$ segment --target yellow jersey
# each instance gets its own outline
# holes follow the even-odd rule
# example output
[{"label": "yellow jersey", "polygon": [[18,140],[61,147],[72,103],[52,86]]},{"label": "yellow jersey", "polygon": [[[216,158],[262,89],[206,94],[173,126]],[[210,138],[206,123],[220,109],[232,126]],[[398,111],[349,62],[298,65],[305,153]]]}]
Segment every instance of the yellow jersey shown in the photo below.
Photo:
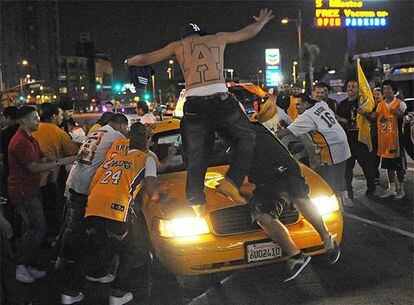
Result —
[{"label": "yellow jersey", "polygon": [[148,155],[147,153],[138,150],[134,150],[126,154],[120,154],[103,163],[96,173],[91,185],[86,210],[85,217],[95,216],[122,222],[126,222],[130,206],[133,204],[135,197],[142,186],[142,182],[145,176],[145,167]]},{"label": "yellow jersey", "polygon": [[119,139],[115,140],[110,148],[107,153],[105,160],[105,162],[111,159],[120,154],[124,154],[128,152],[130,140],[127,138],[122,138],[124,139]]},{"label": "yellow jersey", "polygon": [[378,142],[378,147],[377,156],[384,158],[396,158],[400,156],[399,135],[399,130],[398,117],[390,112],[394,110],[398,109],[401,102],[401,100],[398,99],[388,108],[385,100],[380,102],[377,108],[378,117],[377,118]]}]

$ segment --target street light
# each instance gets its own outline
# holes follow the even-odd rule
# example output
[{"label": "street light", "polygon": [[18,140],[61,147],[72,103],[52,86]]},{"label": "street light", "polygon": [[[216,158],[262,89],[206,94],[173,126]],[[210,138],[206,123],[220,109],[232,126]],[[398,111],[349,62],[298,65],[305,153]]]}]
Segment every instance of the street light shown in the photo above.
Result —
[{"label": "street light", "polygon": [[171,80],[172,78],[172,70],[170,66],[167,70],[168,75],[168,79]]},{"label": "street light", "polygon": [[298,82],[297,81],[297,67],[298,63],[299,62],[295,61],[293,63],[293,73],[294,83]]},{"label": "street light", "polygon": [[174,62],[171,58],[169,61],[170,66],[171,65],[175,63]]},{"label": "street light", "polygon": [[261,69],[259,69],[257,75],[257,85],[260,86],[260,77],[263,73],[263,70]]},{"label": "street light", "polygon": [[297,28],[298,42],[299,60],[298,71],[301,72],[302,70],[302,36],[301,32],[302,22],[302,17],[301,10],[298,10],[298,18],[296,19],[285,18],[281,20],[282,25],[283,24],[286,24],[290,22],[294,22]]},{"label": "street light", "polygon": [[24,66],[30,65],[29,64],[28,60],[25,59],[21,61],[21,64]]}]

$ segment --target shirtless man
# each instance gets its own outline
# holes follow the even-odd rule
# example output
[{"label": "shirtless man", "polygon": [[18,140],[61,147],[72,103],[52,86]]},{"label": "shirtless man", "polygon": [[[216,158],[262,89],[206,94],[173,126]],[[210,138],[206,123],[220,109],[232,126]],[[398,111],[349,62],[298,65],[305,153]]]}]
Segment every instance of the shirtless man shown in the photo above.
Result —
[{"label": "shirtless man", "polygon": [[237,203],[244,203],[244,199],[239,193],[239,188],[250,167],[253,154],[255,135],[247,118],[241,110],[237,101],[228,94],[223,73],[224,61],[224,50],[227,44],[235,43],[247,40],[254,37],[274,17],[271,10],[261,9],[259,16],[254,16],[255,22],[236,32],[220,32],[213,35],[203,35],[199,26],[193,23],[186,24],[181,30],[181,40],[170,43],[165,47],[150,53],[137,55],[125,60],[126,64],[132,66],[145,66],[174,57],[178,60],[185,79],[186,89],[186,102],[184,106],[184,116],[181,122],[181,131],[187,174],[186,189],[187,199],[197,215],[201,215],[205,213],[204,179],[214,141],[215,131],[222,129],[227,130],[236,144],[235,155],[225,178],[220,181],[217,190]]}]

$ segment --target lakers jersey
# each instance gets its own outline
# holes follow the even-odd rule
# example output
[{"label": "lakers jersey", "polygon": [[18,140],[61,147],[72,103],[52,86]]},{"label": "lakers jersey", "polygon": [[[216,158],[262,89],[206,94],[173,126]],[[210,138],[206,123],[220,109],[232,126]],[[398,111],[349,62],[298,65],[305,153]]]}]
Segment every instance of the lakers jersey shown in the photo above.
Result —
[{"label": "lakers jersey", "polygon": [[317,102],[316,104],[300,115],[287,127],[295,136],[299,136],[303,134],[310,133],[315,145],[317,152],[320,156],[322,165],[328,165],[337,164],[346,160],[351,156],[350,150],[345,132],[337,121],[333,112],[325,102]]},{"label": "lakers jersey", "polygon": [[119,139],[114,141],[112,145],[108,151],[105,160],[105,162],[108,161],[116,156],[120,154],[124,154],[128,152],[130,140],[127,138],[123,138],[125,139]]},{"label": "lakers jersey", "polygon": [[399,130],[398,117],[390,112],[391,110],[395,110],[399,108],[401,100],[397,99],[388,108],[386,103],[384,100],[380,102],[377,108],[378,117],[377,118],[378,142],[378,156],[385,158],[396,158],[400,156]]},{"label": "lakers jersey", "polygon": [[89,193],[85,216],[85,218],[91,216],[96,216],[122,222],[127,221],[128,211],[136,195],[140,189],[145,175],[145,165],[147,160],[148,154],[137,149],[126,154],[120,154],[105,162],[103,164],[96,173]]}]

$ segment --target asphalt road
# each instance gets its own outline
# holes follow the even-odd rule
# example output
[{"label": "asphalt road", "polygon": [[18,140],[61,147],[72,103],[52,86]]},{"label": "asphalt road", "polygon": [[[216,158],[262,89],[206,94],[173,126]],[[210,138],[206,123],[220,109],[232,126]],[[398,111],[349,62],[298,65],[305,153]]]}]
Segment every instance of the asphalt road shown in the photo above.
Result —
[{"label": "asphalt road", "polygon": [[[396,202],[391,199],[383,200],[371,200],[365,197],[365,184],[361,172],[357,169],[354,183],[358,205],[346,209],[344,216],[345,225],[341,259],[333,266],[327,265],[322,257],[314,257],[310,264],[297,279],[289,283],[282,283],[286,265],[281,264],[217,275],[217,284],[196,294],[180,290],[174,280],[164,274],[154,278],[151,294],[146,285],[147,274],[144,269],[136,272],[137,287],[130,305],[152,304],[231,305],[317,304],[342,305],[370,304],[405,305],[414,304],[413,250],[414,246],[413,210],[414,186],[414,165],[411,160],[407,174],[406,190],[409,195],[402,201]],[[53,275],[50,252],[44,251],[45,265],[51,275],[35,284],[28,285],[18,284],[19,295],[21,299],[30,300],[37,305],[59,304],[59,296],[60,290]],[[85,287],[86,300],[78,304],[108,305],[108,285],[88,283]],[[385,185],[385,173],[382,173],[382,184]]]}]

